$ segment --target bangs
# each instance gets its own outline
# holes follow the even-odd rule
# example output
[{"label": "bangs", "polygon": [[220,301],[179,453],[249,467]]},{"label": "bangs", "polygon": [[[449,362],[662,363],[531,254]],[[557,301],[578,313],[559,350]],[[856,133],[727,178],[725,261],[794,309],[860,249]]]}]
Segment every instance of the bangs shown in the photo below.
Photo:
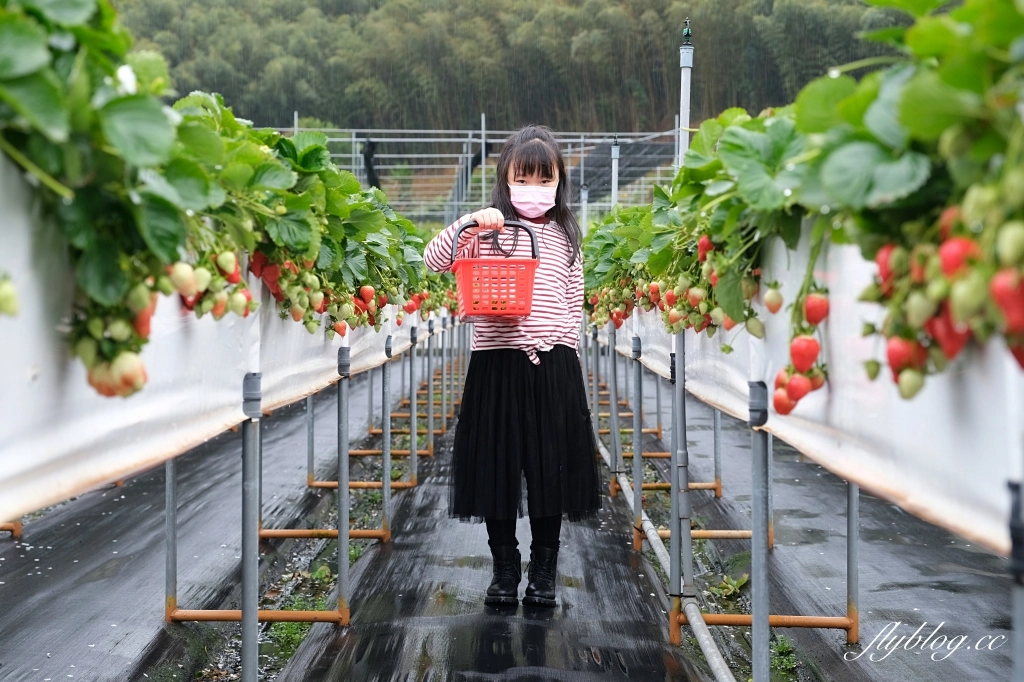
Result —
[{"label": "bangs", "polygon": [[511,154],[510,165],[514,177],[522,176],[527,177],[537,174],[544,179],[554,179],[558,160],[557,153],[541,140],[535,139],[516,147]]}]

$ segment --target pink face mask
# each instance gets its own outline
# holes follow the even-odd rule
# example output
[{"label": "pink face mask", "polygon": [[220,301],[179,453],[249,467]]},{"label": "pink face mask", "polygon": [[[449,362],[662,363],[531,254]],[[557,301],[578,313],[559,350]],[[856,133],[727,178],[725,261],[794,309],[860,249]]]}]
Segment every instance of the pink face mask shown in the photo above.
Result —
[{"label": "pink face mask", "polygon": [[544,215],[555,206],[555,198],[558,185],[549,187],[530,185],[513,185],[509,184],[511,204],[521,216],[528,218],[537,218]]}]

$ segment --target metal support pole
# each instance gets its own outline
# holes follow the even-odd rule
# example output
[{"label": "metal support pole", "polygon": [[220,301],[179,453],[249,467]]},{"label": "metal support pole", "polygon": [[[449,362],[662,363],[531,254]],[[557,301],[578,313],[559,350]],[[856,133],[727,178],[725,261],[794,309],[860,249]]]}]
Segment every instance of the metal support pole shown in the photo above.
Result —
[{"label": "metal support pole", "polygon": [[1011,541],[1011,553],[1008,569],[1014,580],[1012,587],[1012,609],[1013,619],[1012,640],[1014,663],[1012,682],[1024,682],[1024,518],[1022,514],[1021,486],[1020,482],[1009,482],[1008,486],[1011,493],[1011,508],[1009,526]]},{"label": "metal support pole", "polygon": [[614,207],[618,202],[618,185],[619,163],[619,154],[620,150],[616,135],[611,150],[611,206]]},{"label": "metal support pole", "polygon": [[681,554],[682,583],[681,594],[684,599],[696,596],[693,574],[693,553],[691,527],[692,512],[689,486],[688,453],[685,401],[685,333],[675,334],[676,381],[674,386],[675,402],[675,418],[674,431],[676,440],[675,463],[676,490],[679,498],[678,512],[680,544],[678,548]]},{"label": "metal support pole", "polygon": [[587,334],[585,316],[581,317],[580,334],[578,344],[581,367],[584,385],[584,390],[587,407],[590,408],[589,375],[588,336]]},{"label": "metal support pole", "polygon": [[596,324],[592,326],[592,355],[593,359],[592,366],[592,423],[595,440],[599,441],[599,377],[600,373],[599,368],[599,359],[600,345],[598,342],[598,329]]},{"label": "metal support pole", "polygon": [[429,319],[428,324],[427,355],[426,360],[427,364],[426,368],[427,416],[427,449],[431,456],[434,454],[435,425],[434,404],[434,365],[433,361],[434,349],[434,319]]},{"label": "metal support pole", "polygon": [[306,416],[307,438],[307,485],[312,485],[314,480],[314,411],[313,394],[306,397]]},{"label": "metal support pole", "polygon": [[417,326],[412,326],[411,331],[411,347],[409,351],[410,361],[409,365],[410,399],[410,478],[412,485],[416,485],[418,480],[418,461],[419,457],[418,432],[418,414],[416,375],[416,368],[415,355],[417,347]]},{"label": "metal support pole", "polygon": [[767,543],[768,549],[773,549],[774,543],[774,524],[773,471],[774,467],[773,454],[773,448],[774,438],[772,434],[768,432],[767,439],[767,503],[768,507],[767,516]]},{"label": "metal support pole", "polygon": [[165,462],[165,540],[166,544],[165,603],[165,620],[171,623],[171,615],[177,608],[176,596],[177,592],[177,555],[176,532],[177,500],[176,489],[176,461],[173,457]]},{"label": "metal support pole", "polygon": [[392,339],[390,333],[385,342],[385,350],[386,360],[383,366],[382,387],[382,436],[383,440],[382,447],[383,462],[382,467],[382,489],[383,493],[382,508],[382,528],[384,532],[383,540],[387,542],[390,538],[391,469],[391,421],[390,417],[391,405],[391,373]]},{"label": "metal support pole", "polygon": [[338,432],[337,464],[338,470],[338,552],[337,559],[338,610],[342,614],[343,624],[348,624],[350,616],[351,590],[349,574],[349,552],[350,548],[349,527],[350,513],[349,490],[349,415],[350,347],[344,346],[338,349],[338,373],[339,373],[337,406]]},{"label": "metal support pole", "polygon": [[589,189],[587,185],[583,184],[580,189],[581,203],[581,220],[580,222],[583,234],[586,235],[589,229]]},{"label": "metal support pole", "polygon": [[714,464],[715,496],[720,498],[722,493],[721,482],[721,412],[717,409],[713,409],[714,456]]},{"label": "metal support pole", "polygon": [[442,329],[440,339],[440,349],[441,409],[440,421],[442,433],[447,431],[447,395],[446,362],[446,345],[448,325],[448,316],[442,317]]},{"label": "metal support pole", "polygon": [[242,560],[241,629],[242,633],[241,660],[241,682],[258,682],[259,586],[258,566],[259,562],[259,497],[258,482],[261,404],[260,373],[250,373],[245,375],[243,383],[243,412],[248,418],[242,425]]},{"label": "metal support pole", "polygon": [[853,620],[853,626],[847,632],[847,643],[856,643],[859,639],[859,485],[848,482],[847,537],[847,616]]},{"label": "metal support pole", "polygon": [[753,679],[760,681],[769,679],[769,591],[767,565],[768,557],[768,432],[754,428],[762,426],[767,422],[768,393],[765,382],[748,382],[750,390],[749,408],[750,412],[749,424],[752,429],[752,550],[751,567],[752,654]]},{"label": "metal support pole", "polygon": [[609,402],[611,451],[613,468],[611,480],[611,496],[616,498],[618,489],[617,475],[622,472],[621,433],[619,419],[617,380],[617,368],[615,346],[616,331],[613,325],[608,328],[608,346],[610,355],[611,369],[609,373]]},{"label": "metal support pole", "polygon": [[[634,514],[633,547],[635,551],[641,551],[644,536],[643,527],[642,488],[643,481],[642,414],[642,366],[640,362],[642,345],[639,336],[634,335],[632,339],[633,389],[633,498]],[[636,332],[636,322],[638,318],[634,318],[634,332]]]},{"label": "metal support pole", "polygon": [[486,160],[487,156],[486,125],[486,114],[481,112],[481,205],[486,207],[490,203],[487,198],[486,189]]},{"label": "metal support pole", "polygon": [[694,53],[694,48],[691,42],[692,33],[690,27],[690,20],[686,18],[683,36],[684,41],[680,48],[681,88],[679,122],[677,128],[679,136],[679,149],[677,161],[677,167],[682,166],[682,161],[689,144],[689,133],[684,130],[690,128],[690,99],[691,81]]},{"label": "metal support pole", "polygon": [[368,372],[368,379],[369,383],[368,392],[368,430],[372,430],[373,426],[374,406],[374,369],[370,368]]},{"label": "metal support pole", "polygon": [[[669,522],[670,536],[670,569],[669,594],[672,599],[672,608],[673,614],[681,613],[680,587],[681,583],[681,517],[679,509],[680,503],[677,485],[673,485],[670,498],[670,518]],[[678,464],[678,437],[679,433],[677,417],[675,383],[676,385],[676,356],[673,351],[670,355],[670,384],[672,388],[671,399],[670,474],[671,482],[675,483],[678,479],[676,475]]]},{"label": "metal support pole", "polygon": [[656,409],[656,426],[658,430],[658,436],[660,440],[662,437],[662,414],[661,387],[662,379],[659,374],[653,373],[655,387]]}]

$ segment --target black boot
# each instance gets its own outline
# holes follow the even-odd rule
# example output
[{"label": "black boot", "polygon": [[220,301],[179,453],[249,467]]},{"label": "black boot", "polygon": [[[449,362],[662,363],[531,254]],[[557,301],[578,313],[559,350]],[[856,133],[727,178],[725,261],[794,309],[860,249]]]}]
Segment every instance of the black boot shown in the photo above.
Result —
[{"label": "black boot", "polygon": [[555,593],[556,570],[558,550],[545,547],[532,548],[531,559],[528,569],[529,582],[523,600],[524,604],[552,607],[556,606]]},{"label": "black boot", "polygon": [[521,556],[516,546],[499,546],[492,549],[493,567],[493,577],[485,599],[485,604],[498,604],[513,605],[518,604],[518,587],[522,577]]}]

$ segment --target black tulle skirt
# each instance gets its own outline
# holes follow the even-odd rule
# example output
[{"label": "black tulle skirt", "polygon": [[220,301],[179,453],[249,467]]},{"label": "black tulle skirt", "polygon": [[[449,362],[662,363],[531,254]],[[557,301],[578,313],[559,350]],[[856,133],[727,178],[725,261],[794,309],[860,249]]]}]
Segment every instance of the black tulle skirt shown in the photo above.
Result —
[{"label": "black tulle skirt", "polygon": [[570,522],[593,517],[601,506],[600,481],[596,456],[596,447],[580,363],[575,349],[557,344],[551,351],[539,352],[540,365],[532,364],[524,351],[515,349],[478,350],[472,352],[455,436],[450,498],[450,515],[465,521],[480,521],[487,518],[510,519],[524,516],[524,510],[532,517],[565,515]]}]

